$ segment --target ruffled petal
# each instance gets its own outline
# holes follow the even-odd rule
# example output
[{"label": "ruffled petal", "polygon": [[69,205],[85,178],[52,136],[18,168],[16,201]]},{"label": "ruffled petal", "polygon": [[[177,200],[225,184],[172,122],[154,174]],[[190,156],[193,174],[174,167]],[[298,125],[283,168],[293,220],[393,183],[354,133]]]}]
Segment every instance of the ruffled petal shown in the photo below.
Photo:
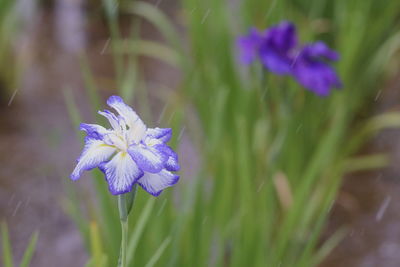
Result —
[{"label": "ruffled petal", "polygon": [[172,173],[164,169],[160,172],[155,174],[151,173],[145,173],[143,177],[138,180],[139,185],[142,186],[143,189],[149,193],[154,196],[158,196],[165,188],[175,185],[178,181],[179,180],[179,176]]},{"label": "ruffled petal", "polygon": [[296,28],[294,24],[288,21],[283,21],[278,24],[271,27],[267,30],[266,42],[278,51],[284,52],[286,53],[297,46],[297,33]]},{"label": "ruffled petal", "polygon": [[143,146],[133,145],[129,147],[128,151],[133,159],[143,171],[154,173],[158,173],[163,169],[165,164],[168,159],[168,155],[164,153],[163,148],[167,145],[163,145],[159,145],[151,146]]},{"label": "ruffled petal", "polygon": [[107,100],[107,104],[116,110],[125,121],[125,122],[129,128],[128,133],[128,137],[130,142],[137,143],[141,141],[145,135],[146,131],[146,126],[133,109],[124,103],[121,97],[117,96],[112,96]]},{"label": "ruffled petal", "polygon": [[279,75],[290,74],[293,61],[293,50],[297,44],[297,36],[296,29],[293,23],[284,21],[266,30],[268,31],[265,40],[260,48],[260,59],[264,66],[270,71]]},{"label": "ruffled petal", "polygon": [[321,62],[304,62],[300,61],[295,64],[293,75],[300,84],[306,88],[312,91],[316,94],[320,96],[327,96],[332,88],[341,88],[341,82],[339,78],[333,68],[326,64]]},{"label": "ruffled petal", "polygon": [[180,166],[178,162],[178,156],[176,152],[174,152],[172,148],[168,146],[165,146],[163,150],[164,153],[168,155],[168,158],[165,164],[165,169],[169,171],[178,171],[180,170]]},{"label": "ruffled petal", "polygon": [[337,61],[339,58],[339,54],[335,51],[329,48],[324,42],[320,41],[314,43],[306,45],[303,49],[302,52],[304,56],[310,59],[316,59],[320,58],[327,59],[333,61]]},{"label": "ruffled petal", "polygon": [[103,110],[105,111],[98,111],[98,113],[106,118],[108,118],[107,119],[114,130],[120,130],[122,129],[120,120],[115,116],[115,114],[107,110]]},{"label": "ruffled petal", "polygon": [[90,138],[86,138],[86,143],[83,151],[81,155],[77,161],[78,161],[76,166],[70,177],[73,181],[79,179],[83,171],[92,169],[96,167],[103,162],[109,159],[116,150],[115,148],[106,144],[100,140]]},{"label": "ruffled petal", "polygon": [[169,141],[172,135],[172,129],[170,128],[161,128],[155,127],[157,128],[148,128],[146,132],[146,135],[152,138],[155,138],[160,140],[165,143]]},{"label": "ruffled petal", "polygon": [[139,178],[143,176],[143,172],[132,159],[127,152],[118,152],[110,161],[100,164],[99,167],[105,174],[106,180],[109,186],[110,192],[115,195],[125,193],[131,191],[134,184]]},{"label": "ruffled petal", "polygon": [[105,135],[111,132],[102,126],[95,124],[91,124],[81,123],[80,126],[80,130],[82,130],[86,132],[88,137],[93,139],[102,140],[104,136]]}]

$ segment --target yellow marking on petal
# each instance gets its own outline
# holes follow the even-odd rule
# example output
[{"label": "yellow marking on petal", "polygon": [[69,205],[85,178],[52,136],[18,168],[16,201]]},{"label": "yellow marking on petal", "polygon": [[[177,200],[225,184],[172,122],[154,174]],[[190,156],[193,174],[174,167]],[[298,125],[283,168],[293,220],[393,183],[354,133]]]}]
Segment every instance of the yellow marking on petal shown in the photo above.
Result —
[{"label": "yellow marking on petal", "polygon": [[116,147],[111,145],[105,144],[100,144],[99,147],[109,147],[114,148]]}]

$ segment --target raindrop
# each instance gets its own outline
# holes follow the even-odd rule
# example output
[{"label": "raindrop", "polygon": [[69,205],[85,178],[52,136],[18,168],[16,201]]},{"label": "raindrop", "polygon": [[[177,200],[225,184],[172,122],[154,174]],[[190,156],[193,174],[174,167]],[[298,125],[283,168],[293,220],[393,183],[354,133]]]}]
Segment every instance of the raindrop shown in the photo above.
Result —
[{"label": "raindrop", "polygon": [[375,97],[374,101],[377,101],[379,98],[381,94],[382,90],[379,90],[376,96]]},{"label": "raindrop", "polygon": [[265,183],[265,181],[262,181],[258,187],[257,189],[257,193],[259,193],[264,185]]},{"label": "raindrop", "polygon": [[190,12],[190,15],[192,15],[197,8],[198,7],[194,7]]},{"label": "raindrop", "polygon": [[105,43],[100,53],[102,56],[104,54],[109,45],[110,41],[111,38],[108,38]]},{"label": "raindrop", "polygon": [[157,211],[157,216],[159,216],[163,210],[166,204],[167,200],[168,199],[164,199],[164,200],[158,212]]},{"label": "raindrop", "polygon": [[301,123],[297,128],[295,132],[298,133],[301,129],[303,125]]},{"label": "raindrop", "polygon": [[14,217],[16,214],[22,203],[22,201],[19,201],[16,206],[13,212],[12,216]]},{"label": "raindrop", "polygon": [[8,103],[8,105],[9,107],[12,103],[18,91],[18,89],[16,89],[13,93]]},{"label": "raindrop", "polygon": [[185,130],[186,126],[183,126],[178,137],[178,140],[182,140],[181,139]]},{"label": "raindrop", "polygon": [[25,207],[26,207],[30,204],[31,198],[30,196],[29,196],[26,201],[25,203]]},{"label": "raindrop", "polygon": [[203,17],[201,21],[201,24],[203,24],[208,17],[211,11],[212,10],[208,9]]},{"label": "raindrop", "polygon": [[379,222],[382,218],[387,209],[389,204],[390,204],[391,200],[391,196],[387,196],[384,200],[379,208],[375,218],[377,222],[378,221]]},{"label": "raindrop", "polygon": [[157,125],[158,123],[159,125],[162,120],[165,114],[167,108],[167,104],[165,104],[163,108],[157,121]]},{"label": "raindrop", "polygon": [[170,124],[170,121],[171,123],[173,116],[174,118],[175,112],[176,111],[174,111],[169,118],[167,123]]}]

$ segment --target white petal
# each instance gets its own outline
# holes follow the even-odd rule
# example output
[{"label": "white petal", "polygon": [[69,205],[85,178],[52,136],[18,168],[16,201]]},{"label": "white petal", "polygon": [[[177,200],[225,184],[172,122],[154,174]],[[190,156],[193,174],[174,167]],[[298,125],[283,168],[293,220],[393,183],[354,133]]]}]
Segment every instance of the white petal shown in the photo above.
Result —
[{"label": "white petal", "polygon": [[122,136],[116,132],[112,132],[104,136],[104,138],[103,139],[105,143],[116,147],[120,150],[125,151],[128,147],[128,145],[126,141],[123,136]]},{"label": "white petal", "polygon": [[165,188],[172,186],[178,182],[179,178],[179,176],[172,173],[164,169],[160,172],[156,174],[150,173],[145,173],[143,177],[138,180],[138,182],[142,187],[146,191],[154,196],[158,196]]},{"label": "white petal", "polygon": [[107,110],[103,110],[105,111],[98,111],[98,113],[106,118],[108,118],[107,119],[114,130],[122,130],[121,127],[120,123],[117,117],[111,112]]},{"label": "white petal", "polygon": [[129,125],[130,128],[128,132],[128,136],[130,143],[138,143],[145,137],[146,133],[146,128],[147,128],[143,122],[139,119],[135,120],[137,121],[131,122],[131,125]]},{"label": "white petal", "polygon": [[127,152],[123,152],[121,151],[114,156],[110,161],[102,164],[99,167],[105,174],[109,187],[110,192],[115,195],[125,193],[131,191],[133,185],[139,178],[143,176],[143,171],[139,169],[136,164]]},{"label": "white petal", "polygon": [[117,96],[112,96],[107,100],[107,104],[116,110],[125,121],[125,122],[129,128],[128,137],[131,142],[137,143],[143,139],[145,135],[146,131],[146,126],[133,109],[124,103],[121,97]]},{"label": "white petal", "polygon": [[116,150],[115,148],[106,144],[101,140],[91,138],[87,138],[85,146],[83,151],[78,161],[77,165],[71,175],[71,179],[75,180],[79,179],[83,171],[92,169],[96,167],[101,163],[109,159]]}]

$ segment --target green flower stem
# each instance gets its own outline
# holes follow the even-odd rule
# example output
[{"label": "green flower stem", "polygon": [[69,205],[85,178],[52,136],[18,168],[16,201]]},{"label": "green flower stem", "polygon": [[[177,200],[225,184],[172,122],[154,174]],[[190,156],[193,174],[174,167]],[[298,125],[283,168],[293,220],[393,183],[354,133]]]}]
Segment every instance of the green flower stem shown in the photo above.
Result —
[{"label": "green flower stem", "polygon": [[136,183],[131,192],[124,194],[118,195],[118,205],[120,218],[121,228],[121,239],[120,254],[118,262],[118,267],[125,267],[127,266],[126,257],[127,259],[126,253],[128,238],[128,216],[134,201],[137,189]]}]

